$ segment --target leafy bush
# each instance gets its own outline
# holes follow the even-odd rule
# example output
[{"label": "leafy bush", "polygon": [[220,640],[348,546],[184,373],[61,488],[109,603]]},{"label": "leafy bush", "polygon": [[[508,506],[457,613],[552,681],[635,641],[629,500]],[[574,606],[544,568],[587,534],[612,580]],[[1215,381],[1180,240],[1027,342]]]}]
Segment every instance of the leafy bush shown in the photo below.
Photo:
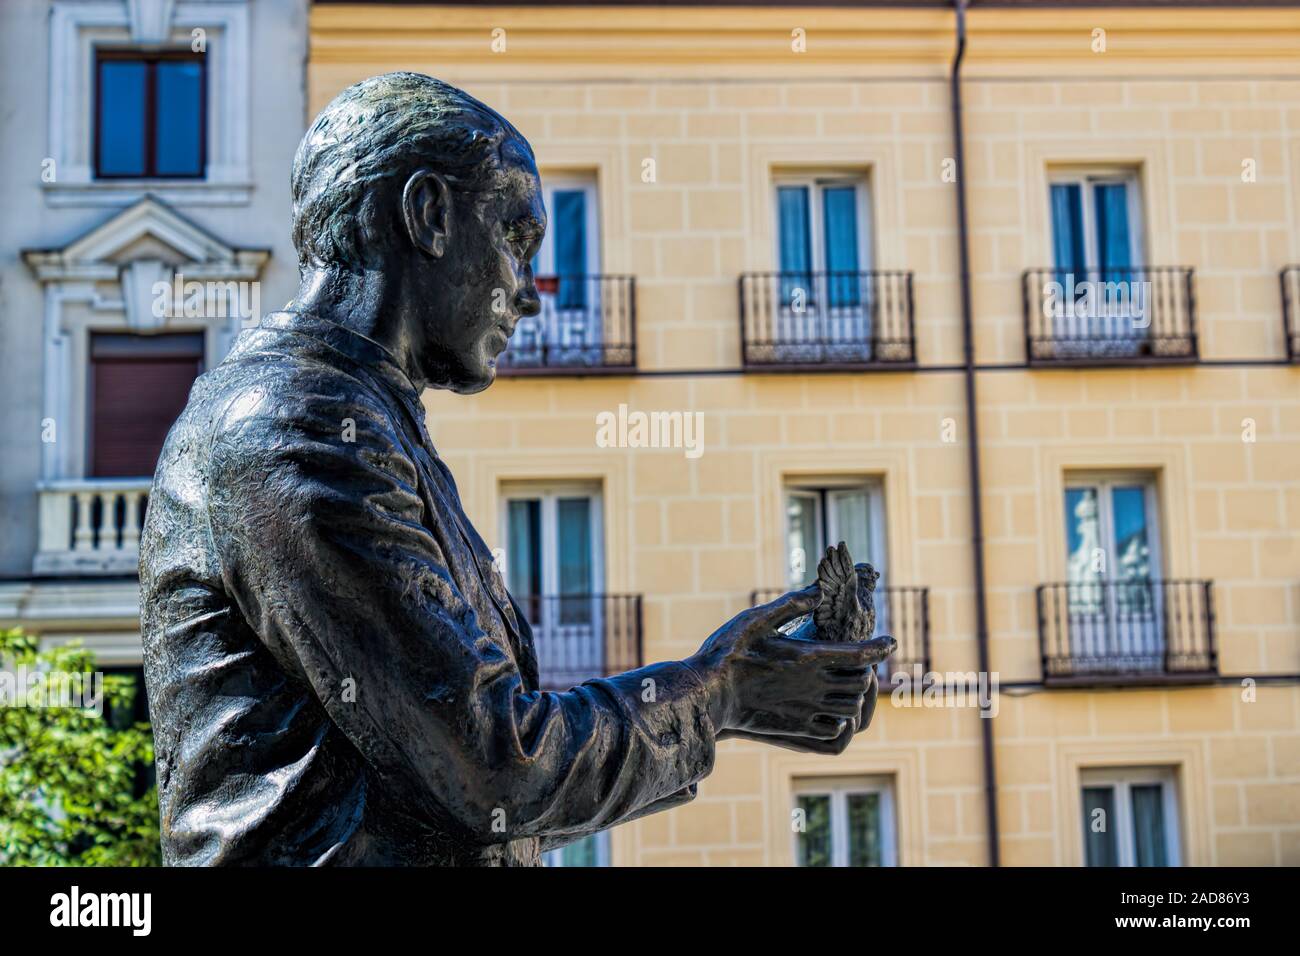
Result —
[{"label": "leafy bush", "polygon": [[[131,714],[137,689],[129,677],[103,674],[104,715],[76,706],[16,706],[11,699],[0,706],[0,864],[64,866],[148,866],[161,864],[156,786],[143,787],[142,770],[153,766],[153,737],[148,723],[124,723],[119,717]],[[74,644],[39,651],[36,639],[16,630],[0,631],[0,669],[15,677],[23,673],[84,675],[96,671],[94,653]],[[17,693],[25,694],[25,683],[18,682]]]}]

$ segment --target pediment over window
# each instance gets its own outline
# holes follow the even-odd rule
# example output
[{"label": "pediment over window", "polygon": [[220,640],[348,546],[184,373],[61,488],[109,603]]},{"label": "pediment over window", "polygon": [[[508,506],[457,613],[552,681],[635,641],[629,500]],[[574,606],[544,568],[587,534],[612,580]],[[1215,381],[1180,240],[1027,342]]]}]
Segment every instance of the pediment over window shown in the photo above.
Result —
[{"label": "pediment over window", "polygon": [[256,280],[271,255],[268,249],[234,247],[179,213],[164,202],[147,196],[60,249],[24,250],[23,259],[40,282],[119,280],[134,262],[151,262],[199,280]]}]

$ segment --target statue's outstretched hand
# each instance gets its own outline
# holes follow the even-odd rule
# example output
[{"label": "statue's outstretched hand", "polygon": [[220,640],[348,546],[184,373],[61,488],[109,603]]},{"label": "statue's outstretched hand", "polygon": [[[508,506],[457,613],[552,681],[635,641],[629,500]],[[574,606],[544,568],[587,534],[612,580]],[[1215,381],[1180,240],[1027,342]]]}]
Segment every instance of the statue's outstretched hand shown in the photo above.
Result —
[{"label": "statue's outstretched hand", "polygon": [[895,645],[890,637],[862,643],[825,643],[788,638],[776,632],[778,627],[812,611],[821,601],[820,587],[815,584],[802,590],[790,592],[768,604],[746,610],[713,633],[697,653],[686,661],[701,677],[711,690],[711,716],[720,738],[743,737],[821,753],[839,753],[854,733],[868,722],[874,709],[877,685],[873,665],[885,659]]}]

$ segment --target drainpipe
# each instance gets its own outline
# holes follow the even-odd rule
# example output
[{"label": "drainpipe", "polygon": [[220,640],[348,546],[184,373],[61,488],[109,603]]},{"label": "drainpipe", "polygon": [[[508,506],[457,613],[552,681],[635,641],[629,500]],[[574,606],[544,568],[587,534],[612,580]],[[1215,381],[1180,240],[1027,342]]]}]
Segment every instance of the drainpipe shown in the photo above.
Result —
[{"label": "drainpipe", "polygon": [[[987,615],[980,449],[976,408],[976,388],[964,151],[964,139],[960,71],[966,48],[966,0],[954,0],[956,35],[956,48],[950,74],[950,104],[955,155],[962,328],[963,332],[965,404],[968,421],[968,464],[971,507],[972,549],[976,611],[976,633],[979,669],[984,673],[989,673],[989,639]],[[992,718],[980,716],[989,865],[1000,867],[1000,848]]]}]

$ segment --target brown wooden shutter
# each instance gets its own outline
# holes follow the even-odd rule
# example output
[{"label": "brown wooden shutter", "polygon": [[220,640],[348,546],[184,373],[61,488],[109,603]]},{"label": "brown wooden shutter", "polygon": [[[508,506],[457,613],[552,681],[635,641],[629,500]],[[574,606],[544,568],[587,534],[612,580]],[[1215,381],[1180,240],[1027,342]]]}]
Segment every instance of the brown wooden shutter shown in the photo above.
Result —
[{"label": "brown wooden shutter", "polygon": [[146,336],[115,334],[92,334],[90,404],[91,410],[90,454],[91,477],[152,477],[167,432],[185,406],[192,383],[203,368],[203,338],[201,334],[177,334]]}]

